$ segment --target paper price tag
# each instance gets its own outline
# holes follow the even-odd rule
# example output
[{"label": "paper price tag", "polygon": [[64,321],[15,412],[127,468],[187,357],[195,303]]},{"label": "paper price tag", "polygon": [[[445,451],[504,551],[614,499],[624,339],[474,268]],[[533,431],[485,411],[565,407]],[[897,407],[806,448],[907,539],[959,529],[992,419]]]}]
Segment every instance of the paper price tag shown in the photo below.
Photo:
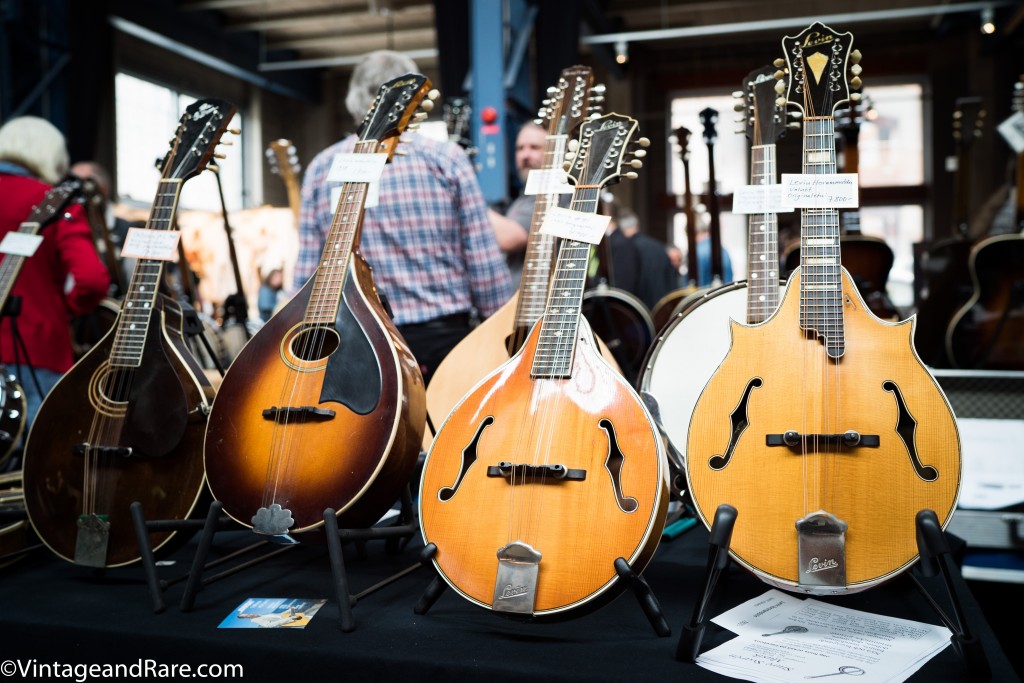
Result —
[{"label": "paper price tag", "polygon": [[568,183],[566,173],[559,169],[532,169],[529,173],[524,191],[526,195],[572,194],[574,190],[573,186]]},{"label": "paper price tag", "polygon": [[605,234],[611,217],[587,212],[581,212],[559,207],[551,207],[546,211],[540,230],[541,234],[554,236],[592,244],[599,244]]},{"label": "paper price tag", "polygon": [[0,242],[0,253],[26,257],[31,257],[36,251],[43,240],[43,236],[36,234],[30,234],[14,231],[6,234]]},{"label": "paper price tag", "polygon": [[1005,120],[996,128],[1000,134],[1017,154],[1024,152],[1024,112],[1017,112]]},{"label": "paper price tag", "polygon": [[793,206],[783,206],[781,201],[782,195],[782,186],[777,184],[768,185],[747,185],[736,187],[733,194],[732,213],[740,214],[786,213],[794,211]]},{"label": "paper price tag", "polygon": [[168,230],[154,230],[143,228],[129,228],[128,232],[121,250],[122,257],[169,261],[176,261],[178,257],[177,249],[180,232]]},{"label": "paper price tag", "polygon": [[798,208],[857,208],[859,204],[857,174],[782,174],[782,204]]},{"label": "paper price tag", "polygon": [[379,180],[388,158],[388,154],[380,153],[365,154],[349,153],[337,153],[333,159],[326,180],[330,182],[358,182],[371,183]]}]

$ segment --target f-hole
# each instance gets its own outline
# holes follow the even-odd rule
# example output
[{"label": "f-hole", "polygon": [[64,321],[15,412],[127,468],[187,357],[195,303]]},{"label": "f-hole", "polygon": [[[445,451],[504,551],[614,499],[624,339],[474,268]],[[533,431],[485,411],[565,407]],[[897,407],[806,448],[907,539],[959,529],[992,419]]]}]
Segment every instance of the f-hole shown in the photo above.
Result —
[{"label": "f-hole", "polygon": [[607,432],[609,447],[605,465],[610,476],[617,503],[623,512],[632,513],[638,509],[637,499],[623,495],[621,480],[621,471],[624,460],[624,456],[619,447],[612,423],[606,417],[599,421],[599,426]]},{"label": "f-hole", "polygon": [[290,345],[292,353],[302,361],[311,362],[326,358],[335,352],[340,344],[340,339],[336,331],[332,328],[324,326],[314,326],[301,330],[291,341]]},{"label": "f-hole", "polygon": [[438,492],[438,499],[443,502],[449,501],[456,493],[465,475],[469,468],[477,460],[477,450],[479,441],[485,428],[494,422],[493,416],[488,416],[480,425],[471,441],[462,452],[462,461],[459,473],[455,482],[451,487],[442,487]]},{"label": "f-hole", "polygon": [[747,417],[747,408],[750,396],[754,388],[762,386],[763,382],[760,378],[755,377],[748,382],[744,390],[742,397],[730,416],[732,428],[730,440],[724,455],[713,455],[709,460],[709,465],[711,469],[716,471],[724,469],[730,462],[741,435],[749,425],[749,421]]},{"label": "f-hole", "polygon": [[895,430],[905,445],[912,464],[917,475],[925,481],[930,482],[936,481],[939,475],[937,469],[931,466],[924,465],[921,461],[916,449],[916,433],[917,421],[910,413],[899,388],[893,381],[887,381],[882,384],[884,390],[893,394],[897,405],[898,413],[898,418]]}]

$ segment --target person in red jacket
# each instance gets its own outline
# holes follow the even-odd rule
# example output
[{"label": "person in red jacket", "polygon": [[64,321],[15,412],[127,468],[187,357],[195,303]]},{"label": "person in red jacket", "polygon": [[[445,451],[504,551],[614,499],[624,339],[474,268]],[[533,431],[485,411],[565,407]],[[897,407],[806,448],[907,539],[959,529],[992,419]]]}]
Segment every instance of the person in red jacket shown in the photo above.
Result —
[{"label": "person in red jacket", "polygon": [[[16,346],[12,328],[12,318],[5,313],[0,320],[0,360],[9,372],[15,375],[25,392],[27,407],[26,433],[43,398],[74,362],[69,321],[72,316],[89,313],[108,292],[109,276],[95,249],[83,208],[80,204],[71,204],[57,220],[42,229],[43,241],[33,255],[26,259],[12,289],[11,298],[20,297],[20,311],[16,319],[17,330],[24,344]],[[64,137],[52,124],[41,118],[26,116],[13,119],[0,127],[0,240],[9,232],[16,231],[47,193],[68,171],[68,157]]]}]

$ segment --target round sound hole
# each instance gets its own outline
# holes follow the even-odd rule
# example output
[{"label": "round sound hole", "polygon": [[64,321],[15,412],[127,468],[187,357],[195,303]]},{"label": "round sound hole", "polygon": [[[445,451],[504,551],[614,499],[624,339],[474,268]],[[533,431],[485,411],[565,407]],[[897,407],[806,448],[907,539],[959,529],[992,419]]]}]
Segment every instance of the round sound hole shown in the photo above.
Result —
[{"label": "round sound hole", "polygon": [[292,353],[302,361],[311,362],[327,358],[338,348],[340,341],[338,334],[333,328],[319,327],[314,327],[300,331],[292,340],[290,346]]}]

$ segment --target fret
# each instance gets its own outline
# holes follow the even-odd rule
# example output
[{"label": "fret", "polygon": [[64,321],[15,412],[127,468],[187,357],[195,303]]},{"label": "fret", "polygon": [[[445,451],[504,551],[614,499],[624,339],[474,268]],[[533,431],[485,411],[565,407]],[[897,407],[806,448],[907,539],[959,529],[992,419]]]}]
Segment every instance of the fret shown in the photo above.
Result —
[{"label": "fret", "polygon": [[[778,289],[772,282],[777,279],[777,215],[773,213],[751,214],[748,218],[748,266],[747,323],[752,324],[763,322],[774,310],[778,304]],[[751,185],[776,185],[776,148],[774,144],[766,145],[752,145],[751,150]],[[766,286],[760,286],[762,282],[766,282]]]}]

